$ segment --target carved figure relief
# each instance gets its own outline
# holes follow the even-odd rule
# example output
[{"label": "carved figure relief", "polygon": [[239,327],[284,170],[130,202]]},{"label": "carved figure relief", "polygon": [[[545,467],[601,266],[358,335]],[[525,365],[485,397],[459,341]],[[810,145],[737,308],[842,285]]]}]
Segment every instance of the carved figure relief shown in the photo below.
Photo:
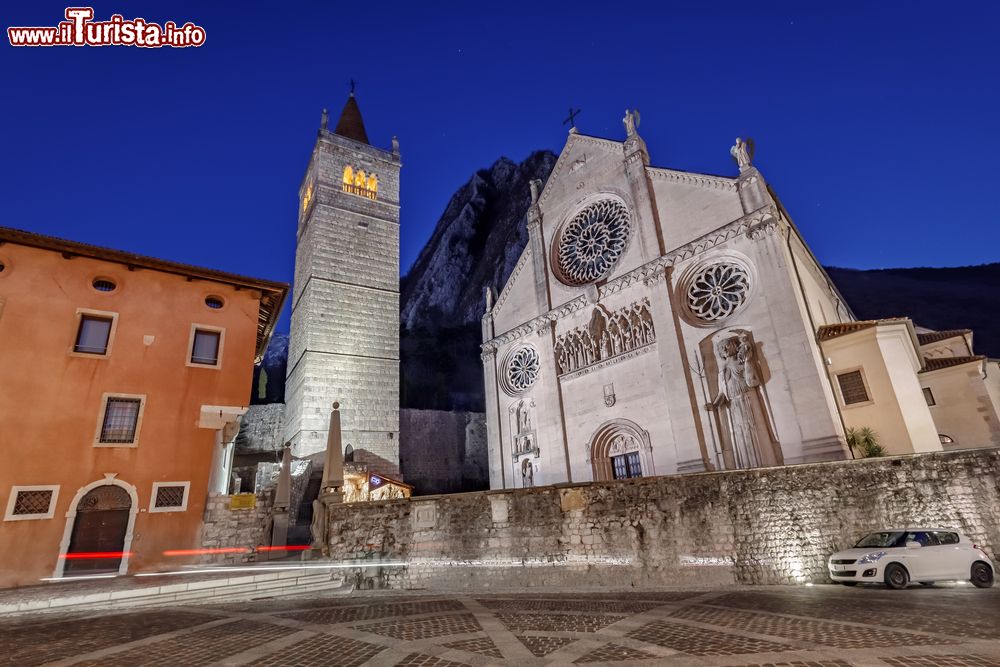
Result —
[{"label": "carved figure relief", "polygon": [[640,442],[634,435],[627,433],[620,433],[613,436],[608,446],[607,455],[612,456],[623,454],[630,452],[639,451],[640,447]]},{"label": "carved figure relief", "polygon": [[602,304],[595,307],[587,326],[575,329],[557,337],[555,351],[558,373],[562,375],[620,355],[650,344],[656,340],[648,299],[644,299],[611,313]]},{"label": "carved figure relief", "polygon": [[723,450],[723,457],[728,468],[745,468],[761,466],[778,465],[783,463],[780,447],[772,423],[761,376],[761,370],[756,348],[750,332],[742,330],[734,330],[717,339],[714,344],[718,373],[716,393],[709,407],[716,413]]},{"label": "carved figure relief", "polygon": [[537,456],[538,450],[534,425],[534,416],[535,402],[529,398],[525,398],[510,406],[509,411],[512,439],[512,454],[515,458],[527,453],[533,453]]},{"label": "carved figure relief", "polygon": [[531,458],[524,458],[521,462],[520,468],[522,479],[522,488],[529,488],[534,486],[534,469]]}]

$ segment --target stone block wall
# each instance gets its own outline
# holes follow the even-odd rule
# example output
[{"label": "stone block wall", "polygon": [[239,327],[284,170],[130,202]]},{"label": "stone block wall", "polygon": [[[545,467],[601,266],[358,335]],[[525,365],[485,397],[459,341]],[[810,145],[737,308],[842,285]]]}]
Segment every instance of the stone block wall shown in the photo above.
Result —
[{"label": "stone block wall", "polygon": [[258,454],[262,453],[273,454],[276,458],[280,458],[283,445],[283,424],[285,412],[285,405],[281,403],[251,405],[240,421],[240,429],[236,439],[236,455]]},{"label": "stone block wall", "polygon": [[[826,558],[834,551],[851,546],[867,531],[923,525],[959,528],[995,559],[1000,543],[1000,448],[745,470],[462,494],[335,506],[328,511],[331,559],[358,559],[357,578],[403,588],[471,588],[547,586],[657,586],[827,582]],[[405,565],[378,565],[387,561]]]},{"label": "stone block wall", "polygon": [[484,490],[489,488],[487,441],[486,437],[485,414],[472,412],[402,409],[400,413],[400,469],[404,481],[414,486],[414,494],[422,495]]},{"label": "stone block wall", "polygon": [[269,538],[270,512],[273,502],[273,489],[268,492],[257,494],[255,509],[229,509],[232,496],[213,493],[208,498],[204,515],[201,547],[206,549],[235,547],[249,549],[243,553],[224,553],[201,556],[202,563],[225,564],[230,565],[257,561],[256,547],[267,543]]}]

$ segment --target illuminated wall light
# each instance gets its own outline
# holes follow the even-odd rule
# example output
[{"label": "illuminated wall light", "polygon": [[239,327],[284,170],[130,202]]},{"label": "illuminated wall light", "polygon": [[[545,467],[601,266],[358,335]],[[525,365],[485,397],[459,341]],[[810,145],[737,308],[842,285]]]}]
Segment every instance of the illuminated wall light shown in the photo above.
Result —
[{"label": "illuminated wall light", "polygon": [[60,554],[58,558],[69,560],[94,559],[106,559],[130,557],[133,555],[133,552],[77,552],[73,553]]},{"label": "illuminated wall light", "polygon": [[187,550],[166,550],[162,552],[164,556],[185,556],[204,555],[217,554],[240,553],[249,553],[251,549],[240,547],[226,547],[224,548],[186,549]]}]

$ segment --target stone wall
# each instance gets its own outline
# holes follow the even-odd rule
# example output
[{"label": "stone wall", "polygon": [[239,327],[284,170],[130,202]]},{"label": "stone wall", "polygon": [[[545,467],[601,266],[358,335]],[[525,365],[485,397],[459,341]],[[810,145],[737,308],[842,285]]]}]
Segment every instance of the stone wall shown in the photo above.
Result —
[{"label": "stone wall", "polygon": [[248,549],[246,553],[224,553],[201,556],[203,563],[234,564],[257,561],[256,547],[267,543],[269,537],[270,511],[273,504],[273,489],[256,495],[256,506],[252,509],[230,509],[232,496],[212,493],[206,502],[202,535],[202,548],[208,549],[237,547]]},{"label": "stone wall", "polygon": [[484,413],[402,409],[400,413],[400,465],[403,481],[414,486],[414,493],[418,495],[437,494],[484,490],[489,487],[487,442]]},{"label": "stone wall", "polygon": [[[463,494],[333,506],[329,510],[330,558],[369,561],[352,574],[360,581],[396,587],[617,586],[784,584],[827,581],[826,558],[834,551],[848,547],[869,530],[920,525],[960,528],[995,559],[1000,542],[1000,448],[745,470]],[[407,566],[376,565],[388,561]]]},{"label": "stone wall", "polygon": [[237,456],[262,453],[273,454],[276,460],[280,457],[283,444],[283,423],[285,412],[285,405],[281,403],[260,405],[251,405],[241,419],[239,432],[236,439],[236,452]]}]

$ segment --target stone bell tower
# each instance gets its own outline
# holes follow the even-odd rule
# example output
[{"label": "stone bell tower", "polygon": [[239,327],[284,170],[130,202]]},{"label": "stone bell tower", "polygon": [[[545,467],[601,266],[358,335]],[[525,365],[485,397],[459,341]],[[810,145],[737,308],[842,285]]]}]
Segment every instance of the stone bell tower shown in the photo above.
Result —
[{"label": "stone bell tower", "polygon": [[400,156],[395,136],[388,151],[371,145],[352,89],[334,130],[329,129],[326,109],[299,193],[296,257],[286,391],[285,439],[292,442],[294,455],[302,457],[322,452],[326,447],[330,404],[340,401],[344,447],[350,445],[356,462],[369,464],[369,470],[396,477],[399,469],[399,190]]}]

